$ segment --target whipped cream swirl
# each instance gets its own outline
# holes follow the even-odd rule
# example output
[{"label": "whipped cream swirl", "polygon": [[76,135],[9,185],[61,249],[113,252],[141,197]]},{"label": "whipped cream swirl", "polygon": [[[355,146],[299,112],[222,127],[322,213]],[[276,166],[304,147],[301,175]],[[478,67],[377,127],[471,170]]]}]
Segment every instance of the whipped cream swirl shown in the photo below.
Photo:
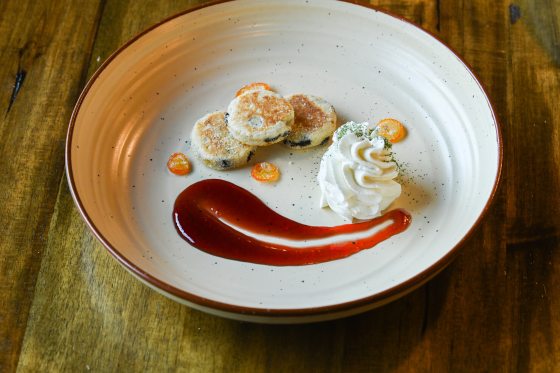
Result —
[{"label": "whipped cream swirl", "polygon": [[401,185],[394,180],[398,175],[398,165],[393,159],[390,145],[383,137],[376,135],[375,126],[366,122],[362,123],[348,122],[335,131],[333,138],[333,142],[322,158],[318,178],[322,194],[321,199],[321,207],[328,206],[340,215],[348,219],[354,218],[364,220],[371,219],[381,214],[401,193]]}]

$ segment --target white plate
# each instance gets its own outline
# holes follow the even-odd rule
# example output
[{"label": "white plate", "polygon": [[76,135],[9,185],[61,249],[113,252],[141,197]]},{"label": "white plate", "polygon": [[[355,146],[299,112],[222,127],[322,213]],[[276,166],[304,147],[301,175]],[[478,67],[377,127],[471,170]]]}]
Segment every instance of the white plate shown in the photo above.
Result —
[{"label": "white plate", "polygon": [[[263,322],[301,322],[325,320],[361,312],[387,302],[412,290],[439,272],[450,261],[457,248],[477,224],[493,196],[499,176],[501,161],[501,139],[492,107],[478,81],[459,57],[430,35],[406,21],[366,7],[337,1],[251,0],[222,3],[177,15],[136,37],[110,57],[89,81],[73,113],[67,140],[67,171],[72,193],[81,212],[94,233],[125,268],[152,288],[195,308],[231,318]],[[193,122],[208,112],[225,109],[238,87],[253,81],[266,81],[282,94],[301,92],[321,96],[333,104],[342,121],[376,121],[391,116],[404,122],[408,130],[407,138],[393,147],[399,160],[405,164],[408,181],[394,207],[406,208],[414,218],[408,230],[368,250],[342,260],[309,266],[275,267],[217,258],[190,246],[175,233],[171,213],[175,198],[186,186],[205,178],[223,178],[249,189],[279,213],[309,225],[336,225],[344,222],[328,209],[319,209],[319,192],[315,177],[324,147],[309,151],[289,150],[280,145],[259,151],[254,162],[265,159],[276,163],[283,173],[280,183],[266,186],[251,180],[249,167],[229,172],[212,171],[193,158],[194,173],[182,178],[168,173],[165,164],[171,152],[182,151],[192,156],[188,143]]]}]

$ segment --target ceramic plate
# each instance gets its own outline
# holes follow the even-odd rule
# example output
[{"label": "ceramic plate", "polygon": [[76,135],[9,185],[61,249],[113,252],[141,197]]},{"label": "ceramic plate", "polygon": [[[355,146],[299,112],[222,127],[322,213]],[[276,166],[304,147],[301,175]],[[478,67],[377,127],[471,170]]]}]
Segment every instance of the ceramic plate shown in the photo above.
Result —
[{"label": "ceramic plate", "polygon": [[[176,16],[141,34],[112,55],[93,76],[79,99],[70,123],[66,148],[68,180],[78,208],[94,233],[120,263],[144,283],[174,299],[210,313],[243,320],[266,322],[304,322],[331,319],[365,311],[402,295],[428,280],[444,267],[480,219],[495,192],[501,164],[501,143],[498,126],[488,99],[476,78],[459,57],[429,34],[403,20],[371,8],[338,1],[252,0],[228,2],[200,8]],[[392,206],[407,209],[414,219],[408,230],[376,246],[344,259],[315,265],[280,267],[253,264],[215,257],[188,245],[175,231],[171,212],[176,196],[190,184],[209,178],[226,179],[251,191],[280,214],[309,225],[338,225],[345,222],[330,210],[319,208],[318,161],[327,147],[306,151],[290,150],[280,145],[260,149],[252,163],[264,160],[276,163],[283,173],[279,183],[263,186],[250,178],[250,166],[229,172],[211,171],[193,156],[188,139],[194,122],[207,113],[225,109],[238,88],[251,81],[266,81],[280,94],[303,92],[323,97],[337,108],[340,124],[348,120],[376,122],[388,116],[401,120],[409,130],[406,139],[394,146],[395,155],[405,165],[403,194]],[[165,169],[170,153],[181,151],[193,158],[193,173],[183,177],[174,176]]]}]

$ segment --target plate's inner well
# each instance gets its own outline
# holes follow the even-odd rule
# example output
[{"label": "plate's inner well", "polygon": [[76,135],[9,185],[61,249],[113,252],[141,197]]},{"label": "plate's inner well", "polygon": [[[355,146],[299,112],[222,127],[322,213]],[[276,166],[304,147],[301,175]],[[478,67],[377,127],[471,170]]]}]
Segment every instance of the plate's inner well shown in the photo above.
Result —
[{"label": "plate's inner well", "polygon": [[[339,2],[275,1],[223,3],[180,16],[146,33],[122,50],[96,77],[78,111],[71,138],[71,171],[74,192],[99,235],[124,259],[148,275],[185,292],[227,304],[268,309],[289,309],[328,306],[365,298],[392,288],[424,272],[458,244],[480,215],[493,191],[499,159],[496,125],[486,96],[466,66],[442,44],[412,25],[372,9]],[[189,246],[176,234],[172,220],[173,203],[180,192],[192,183],[209,178],[224,178],[252,192],[270,207],[288,218],[310,225],[335,225],[346,223],[329,209],[319,209],[319,192],[316,175],[325,146],[306,151],[291,150],[279,144],[259,150],[251,163],[267,160],[281,167],[281,180],[273,185],[259,184],[250,177],[250,166],[226,173],[208,169],[190,152],[189,137],[193,123],[208,112],[225,109],[238,88],[255,80],[267,82],[280,94],[305,93],[321,96],[334,105],[341,124],[348,120],[376,122],[387,117],[397,118],[407,126],[408,136],[392,148],[404,167],[402,195],[392,207],[407,209],[414,219],[408,230],[374,247],[347,258],[318,265],[277,267],[221,259]],[[169,155],[180,150],[192,158],[194,172],[184,177],[173,176],[165,167]]]}]

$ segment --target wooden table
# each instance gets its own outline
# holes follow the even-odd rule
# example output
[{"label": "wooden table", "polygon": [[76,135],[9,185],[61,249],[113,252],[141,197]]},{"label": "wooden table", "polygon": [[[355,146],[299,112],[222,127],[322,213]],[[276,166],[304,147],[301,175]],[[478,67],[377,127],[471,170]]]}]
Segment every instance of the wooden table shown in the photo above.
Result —
[{"label": "wooden table", "polygon": [[560,371],[560,195],[560,2],[556,0],[399,0],[375,0],[370,3],[403,16],[435,34],[455,49],[473,68],[487,88],[503,127],[505,161],[502,181],[494,203],[481,226],[465,244],[458,258],[441,274],[421,288],[395,302],[365,314],[332,322],[295,326],[271,326],[236,322],[207,315],[176,303],[145,287],[124,271],[92,235],[80,217],[70,196],[64,170],[65,136],[71,111],[87,79],[108,55],[134,35],[166,17],[204,1],[173,0],[90,0],[86,1],[6,0],[0,1],[0,281],[0,371],[230,371],[265,372],[430,371]]}]

